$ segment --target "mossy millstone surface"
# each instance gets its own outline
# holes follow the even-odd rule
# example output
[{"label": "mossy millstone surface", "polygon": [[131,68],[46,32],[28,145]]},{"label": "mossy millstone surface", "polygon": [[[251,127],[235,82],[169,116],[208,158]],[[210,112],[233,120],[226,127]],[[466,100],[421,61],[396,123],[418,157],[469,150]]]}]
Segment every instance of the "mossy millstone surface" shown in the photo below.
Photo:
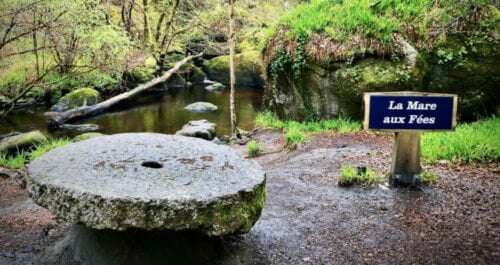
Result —
[{"label": "mossy millstone surface", "polygon": [[108,229],[121,231],[129,229],[186,231],[198,231],[210,236],[244,233],[248,232],[260,216],[265,200],[265,174],[257,163],[243,159],[228,147],[217,145],[204,140],[194,138],[150,133],[131,133],[98,137],[54,149],[28,165],[28,189],[33,200],[53,213],[72,223],[78,223],[94,229]]}]

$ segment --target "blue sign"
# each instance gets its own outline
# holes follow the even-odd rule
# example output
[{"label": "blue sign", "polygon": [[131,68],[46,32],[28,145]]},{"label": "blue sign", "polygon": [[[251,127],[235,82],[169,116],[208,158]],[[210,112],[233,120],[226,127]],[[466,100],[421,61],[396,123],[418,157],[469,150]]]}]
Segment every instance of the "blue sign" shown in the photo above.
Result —
[{"label": "blue sign", "polygon": [[365,118],[364,125],[365,129],[384,130],[398,131],[417,130],[445,131],[454,129],[456,121],[457,96],[449,94],[415,93],[409,92],[390,92],[388,93],[366,93],[364,98],[365,104]]}]

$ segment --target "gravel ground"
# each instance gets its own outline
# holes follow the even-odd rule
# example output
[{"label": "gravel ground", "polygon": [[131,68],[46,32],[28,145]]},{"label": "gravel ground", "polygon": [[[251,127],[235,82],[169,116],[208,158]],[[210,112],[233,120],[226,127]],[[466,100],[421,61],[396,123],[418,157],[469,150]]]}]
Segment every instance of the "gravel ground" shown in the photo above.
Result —
[{"label": "gravel ground", "polygon": [[[266,148],[265,154],[253,159],[259,162],[267,172],[267,201],[261,217],[248,235],[222,238],[223,252],[221,259],[212,264],[430,264],[500,264],[500,169],[498,164],[478,165],[450,165],[444,162],[436,165],[425,165],[424,169],[438,174],[441,178],[436,185],[419,189],[389,188],[386,183],[373,187],[360,187],[342,188],[337,185],[341,165],[370,166],[378,173],[387,174],[390,163],[391,134],[377,135],[365,132],[342,135],[317,134],[295,151],[283,151],[280,131],[256,131],[253,137]],[[32,203],[23,188],[22,172],[4,174],[0,173],[0,210],[0,264],[35,264],[39,255],[45,248],[53,245],[67,233],[69,225]],[[246,146],[234,145],[235,149],[245,157]]]}]

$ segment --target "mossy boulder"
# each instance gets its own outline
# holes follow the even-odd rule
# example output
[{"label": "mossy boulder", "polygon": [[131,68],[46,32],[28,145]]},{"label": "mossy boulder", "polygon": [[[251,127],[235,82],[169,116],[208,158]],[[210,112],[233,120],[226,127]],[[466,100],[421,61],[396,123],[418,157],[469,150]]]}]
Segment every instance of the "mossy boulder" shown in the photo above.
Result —
[{"label": "mossy boulder", "polygon": [[67,94],[59,99],[58,103],[53,106],[50,111],[61,112],[78,107],[84,106],[88,106],[96,104],[102,101],[102,99],[99,92],[92,88],[80,88],[73,91]]},{"label": "mossy boulder", "polygon": [[167,87],[183,87],[186,85],[186,81],[181,74],[174,74],[166,81]]},{"label": "mossy boulder", "polygon": [[[499,100],[498,85],[500,81],[500,67],[497,66],[500,56],[497,46],[500,41],[498,10],[492,6],[479,6],[472,20],[461,18],[461,31],[450,31],[431,40],[413,39],[403,34],[396,34],[392,41],[386,44],[370,37],[354,34],[342,42],[324,33],[311,33],[308,37],[301,36],[290,38],[289,29],[282,27],[268,43],[264,54],[266,86],[264,102],[268,108],[277,112],[279,118],[300,120],[317,119],[328,119],[340,116],[361,119],[363,93],[368,92],[403,91],[415,91],[459,94],[459,120],[472,120],[499,112],[498,102]],[[471,17],[468,10],[464,10],[464,18]]]},{"label": "mossy boulder", "polygon": [[188,80],[192,82],[193,83],[203,83],[203,82],[205,79],[205,74],[201,68],[196,66],[193,66],[192,70],[188,73]]},{"label": "mossy boulder", "polygon": [[7,152],[12,152],[25,149],[28,149],[37,144],[44,142],[48,140],[44,134],[37,130],[32,132],[24,133],[8,137],[1,139],[0,144],[0,153]]},{"label": "mossy boulder", "polygon": [[[256,51],[251,51],[238,54],[235,57],[236,85],[250,87],[263,87],[263,80],[261,75],[262,67],[262,62],[260,52]],[[230,80],[229,67],[229,56],[220,56],[209,60],[203,65],[210,79],[220,82],[224,84],[229,84]]]}]

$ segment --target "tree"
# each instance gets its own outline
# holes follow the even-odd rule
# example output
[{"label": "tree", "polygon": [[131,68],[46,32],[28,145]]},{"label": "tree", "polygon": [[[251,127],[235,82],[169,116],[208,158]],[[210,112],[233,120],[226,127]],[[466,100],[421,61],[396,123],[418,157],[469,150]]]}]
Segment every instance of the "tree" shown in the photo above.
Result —
[{"label": "tree", "polygon": [[239,131],[237,125],[235,105],[235,96],[234,98],[235,90],[235,85],[236,81],[235,72],[235,48],[236,44],[234,28],[235,24],[234,7],[235,0],[229,0],[229,44],[230,56],[229,54],[230,62],[230,118],[232,139],[240,138]]}]

